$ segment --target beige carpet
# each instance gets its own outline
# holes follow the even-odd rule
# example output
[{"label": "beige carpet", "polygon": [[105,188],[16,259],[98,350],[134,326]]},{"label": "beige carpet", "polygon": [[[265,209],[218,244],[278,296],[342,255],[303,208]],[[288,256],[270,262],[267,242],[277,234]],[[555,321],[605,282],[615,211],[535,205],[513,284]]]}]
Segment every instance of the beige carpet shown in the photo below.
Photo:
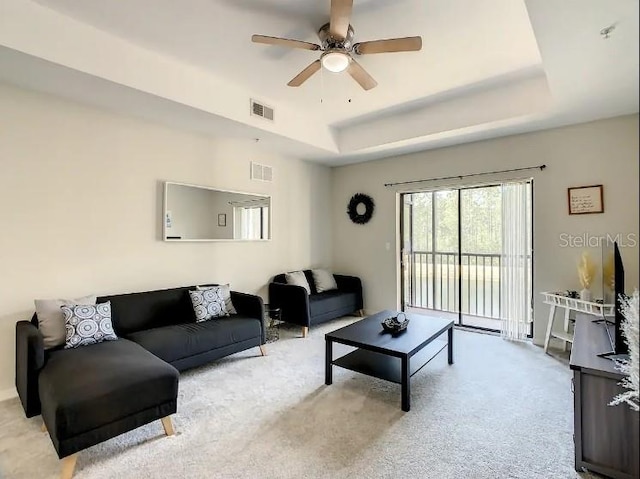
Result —
[{"label": "beige carpet", "polygon": [[[178,411],[173,419],[178,435],[166,438],[158,421],[80,453],[75,477],[79,479],[125,478],[352,478],[468,478],[579,478],[573,470],[572,403],[569,366],[533,346],[506,342],[495,336],[456,330],[454,366],[448,366],[444,351],[412,379],[412,410],[404,414],[400,409],[400,386],[334,367],[334,385],[324,386],[324,333],[355,320],[347,317],[312,329],[308,339],[297,338],[298,329],[282,329],[280,340],[268,345],[269,356],[260,358],[257,348],[182,375]],[[0,403],[0,477],[22,479],[58,477],[59,464],[48,435],[40,432],[40,418],[26,419],[17,399]]]}]

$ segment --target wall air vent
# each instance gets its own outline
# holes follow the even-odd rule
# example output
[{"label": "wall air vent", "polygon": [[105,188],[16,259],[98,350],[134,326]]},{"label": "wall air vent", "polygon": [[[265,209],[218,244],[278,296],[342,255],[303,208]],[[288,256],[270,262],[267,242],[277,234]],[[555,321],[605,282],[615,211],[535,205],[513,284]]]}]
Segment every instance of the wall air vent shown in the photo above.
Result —
[{"label": "wall air vent", "polygon": [[251,99],[250,104],[251,102],[251,115],[261,117],[274,122],[274,109],[259,102],[255,100]]},{"label": "wall air vent", "polygon": [[273,167],[256,163],[251,161],[250,167],[251,165],[250,175],[251,179],[259,181],[272,182],[273,180]]}]

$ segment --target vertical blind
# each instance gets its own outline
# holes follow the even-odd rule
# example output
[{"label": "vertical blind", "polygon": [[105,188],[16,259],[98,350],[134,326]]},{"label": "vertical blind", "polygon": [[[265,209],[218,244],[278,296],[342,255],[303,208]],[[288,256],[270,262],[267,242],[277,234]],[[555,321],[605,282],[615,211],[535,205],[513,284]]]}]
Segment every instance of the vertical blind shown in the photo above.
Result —
[{"label": "vertical blind", "polygon": [[502,231],[501,296],[503,303],[501,322],[501,334],[503,338],[513,340],[524,340],[528,336],[532,319],[531,296],[531,242],[530,193],[531,184],[527,181],[502,183]]}]

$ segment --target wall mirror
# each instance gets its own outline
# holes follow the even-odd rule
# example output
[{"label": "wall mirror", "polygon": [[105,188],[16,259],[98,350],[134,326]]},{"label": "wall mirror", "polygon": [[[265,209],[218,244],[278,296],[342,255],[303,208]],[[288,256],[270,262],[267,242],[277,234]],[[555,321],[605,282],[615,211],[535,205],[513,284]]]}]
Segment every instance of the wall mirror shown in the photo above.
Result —
[{"label": "wall mirror", "polygon": [[200,186],[169,182],[165,182],[164,189],[163,233],[164,241],[213,241],[234,240],[245,241],[270,239],[271,200],[270,196],[223,190]]}]

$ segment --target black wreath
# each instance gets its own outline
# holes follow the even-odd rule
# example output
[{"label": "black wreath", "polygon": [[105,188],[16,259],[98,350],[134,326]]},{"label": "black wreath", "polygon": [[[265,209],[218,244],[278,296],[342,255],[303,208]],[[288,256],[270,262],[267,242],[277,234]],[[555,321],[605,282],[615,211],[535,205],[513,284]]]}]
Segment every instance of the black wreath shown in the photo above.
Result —
[{"label": "black wreath", "polygon": [[[357,193],[350,199],[347,210],[347,214],[352,221],[357,224],[366,224],[371,218],[374,211],[374,200],[369,196],[361,193]],[[357,209],[360,204],[365,205],[365,211],[361,214],[358,213]]]}]

